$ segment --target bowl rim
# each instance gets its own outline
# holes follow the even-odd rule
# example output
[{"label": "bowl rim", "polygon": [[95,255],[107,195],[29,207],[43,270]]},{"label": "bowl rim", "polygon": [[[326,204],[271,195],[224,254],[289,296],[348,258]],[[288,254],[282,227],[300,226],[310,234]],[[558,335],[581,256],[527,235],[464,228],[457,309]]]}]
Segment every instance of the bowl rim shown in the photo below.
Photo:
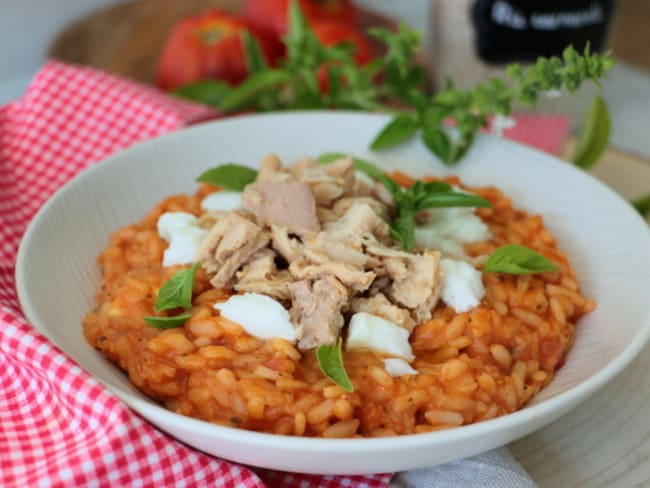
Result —
[{"label": "bowl rim", "polygon": [[[439,431],[415,434],[406,434],[392,437],[332,439],[304,437],[259,432],[225,426],[178,414],[154,403],[152,399],[142,399],[118,387],[97,378],[80,364],[83,371],[106,387],[130,407],[139,412],[146,408],[177,425],[195,432],[205,433],[206,429],[219,434],[220,439],[274,447],[280,442],[287,448],[319,452],[341,449],[362,451],[370,453],[416,446],[420,444],[434,445],[443,444],[451,440],[465,440],[500,431],[504,427],[522,427],[538,418],[556,418],[562,415],[587,398],[617,376],[640,352],[650,338],[650,319],[637,329],[622,351],[610,360],[608,364],[587,378],[554,396],[533,405],[525,405],[519,410],[496,418]],[[46,219],[51,209],[78,185],[82,185],[98,171],[107,171],[112,162],[124,158],[126,153],[137,151],[147,151],[150,146],[160,144],[160,140],[171,141],[177,138],[184,138],[189,132],[210,131],[214,125],[244,123],[249,120],[294,118],[307,116],[318,117],[352,117],[390,120],[387,115],[360,111],[305,110],[289,112],[273,112],[258,114],[242,114],[199,124],[142,141],[120,150],[82,170],[58,189],[41,207],[26,228],[17,253],[15,272],[16,287],[21,308],[30,325],[58,346],[47,334],[47,325],[40,322],[31,302],[25,282],[27,249],[42,220]],[[554,156],[516,142],[499,138],[486,134],[478,134],[476,139],[489,139],[502,145],[516,147],[544,159],[550,164],[561,164],[564,169],[578,173],[605,189],[617,199],[624,199],[596,178]],[[639,216],[639,224],[647,225]],[[107,363],[111,367],[118,367]]]}]

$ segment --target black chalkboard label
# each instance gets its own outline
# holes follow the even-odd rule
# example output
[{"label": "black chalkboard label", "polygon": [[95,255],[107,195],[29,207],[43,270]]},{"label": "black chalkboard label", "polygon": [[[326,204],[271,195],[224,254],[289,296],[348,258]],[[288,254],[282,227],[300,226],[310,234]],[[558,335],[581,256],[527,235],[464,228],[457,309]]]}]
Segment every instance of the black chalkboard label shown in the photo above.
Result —
[{"label": "black chalkboard label", "polygon": [[581,52],[589,41],[592,51],[599,51],[604,47],[609,21],[612,15],[614,0],[476,0],[472,8],[472,18],[476,31],[476,47],[478,56],[486,62],[496,64],[517,61],[533,61],[539,56],[548,56],[561,54],[562,50],[570,44]]}]

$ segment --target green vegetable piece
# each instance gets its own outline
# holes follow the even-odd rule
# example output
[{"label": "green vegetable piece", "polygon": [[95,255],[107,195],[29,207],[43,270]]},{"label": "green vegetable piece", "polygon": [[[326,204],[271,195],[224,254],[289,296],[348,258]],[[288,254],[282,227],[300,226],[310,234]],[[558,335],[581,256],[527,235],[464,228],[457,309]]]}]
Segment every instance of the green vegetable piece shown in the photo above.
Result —
[{"label": "green vegetable piece", "polygon": [[267,91],[278,89],[281,84],[291,79],[291,74],[283,70],[275,69],[268,69],[253,74],[237,87],[232,89],[218,104],[218,108],[225,112],[242,109],[247,107],[254,103],[256,98],[261,94]]},{"label": "green vegetable piece", "polygon": [[442,128],[426,126],[421,133],[421,139],[425,146],[445,164],[449,165],[454,162],[453,155],[454,152],[451,141],[449,137]]},{"label": "green vegetable piece", "polygon": [[158,296],[154,306],[156,312],[182,307],[187,310],[191,307],[192,292],[196,271],[200,263],[196,262],[190,267],[177,272],[167,281],[163,284],[158,293]]},{"label": "green vegetable piece", "polygon": [[415,134],[419,128],[418,120],[411,114],[401,114],[393,118],[380,132],[371,143],[370,148],[373,150],[380,150],[388,148],[411,139]]},{"label": "green vegetable piece", "polygon": [[267,63],[257,40],[252,36],[248,30],[244,30],[242,33],[242,39],[244,47],[245,56],[247,67],[250,73],[258,73],[267,68]]},{"label": "green vegetable piece", "polygon": [[356,159],[354,163],[356,169],[365,173],[385,186],[393,196],[401,192],[400,186],[379,168],[372,164],[362,160]]},{"label": "green vegetable piece", "polygon": [[610,124],[610,118],[606,103],[602,96],[596,95],[592,100],[581,131],[580,137],[572,158],[574,164],[584,169],[590,169],[598,160],[609,144]]},{"label": "green vegetable piece", "polygon": [[499,248],[488,258],[483,272],[498,272],[519,275],[553,271],[558,271],[557,265],[538,253],[527,247],[521,245],[509,244]]},{"label": "green vegetable piece", "polygon": [[423,189],[425,193],[439,192],[443,192],[452,191],[453,187],[449,184],[445,182],[441,181],[435,181],[423,183]]},{"label": "green vegetable piece", "polygon": [[316,356],[319,367],[325,376],[346,391],[351,392],[354,390],[353,386],[348,376],[343,363],[342,354],[342,339],[340,338],[335,346],[325,345],[319,346],[316,350]]},{"label": "green vegetable piece", "polygon": [[630,202],[636,210],[645,218],[650,214],[650,193],[635,199]]},{"label": "green vegetable piece", "polygon": [[332,163],[340,159],[346,157],[350,157],[344,153],[336,152],[327,152],[329,153],[323,153],[316,158],[317,163],[326,164]]},{"label": "green vegetable piece", "polygon": [[150,326],[162,329],[169,329],[179,327],[183,325],[192,315],[189,313],[184,313],[179,315],[167,317],[151,316],[145,316],[144,321]]},{"label": "green vegetable piece", "polygon": [[177,96],[188,99],[195,102],[201,103],[215,107],[219,106],[220,102],[227,96],[232,89],[231,86],[224,82],[213,80],[206,80],[182,86],[174,90],[172,93]]},{"label": "green vegetable piece", "polygon": [[483,198],[477,195],[463,193],[451,191],[439,191],[424,194],[418,199],[415,209],[418,212],[429,208],[450,207],[491,207],[491,203]]},{"label": "green vegetable piece", "polygon": [[413,249],[415,242],[415,214],[407,209],[405,210],[400,210],[399,214],[390,227],[390,234],[392,238],[400,243],[403,250],[409,252]]},{"label": "green vegetable piece", "polygon": [[246,186],[254,181],[257,177],[257,171],[248,167],[232,163],[228,163],[208,170],[201,174],[197,179],[198,182],[207,183],[233,191],[243,191]]},{"label": "green vegetable piece", "polygon": [[291,0],[289,7],[289,27],[288,34],[285,40],[286,45],[290,46],[294,44],[301,44],[310,31],[308,22],[300,8],[299,2],[295,0]]}]

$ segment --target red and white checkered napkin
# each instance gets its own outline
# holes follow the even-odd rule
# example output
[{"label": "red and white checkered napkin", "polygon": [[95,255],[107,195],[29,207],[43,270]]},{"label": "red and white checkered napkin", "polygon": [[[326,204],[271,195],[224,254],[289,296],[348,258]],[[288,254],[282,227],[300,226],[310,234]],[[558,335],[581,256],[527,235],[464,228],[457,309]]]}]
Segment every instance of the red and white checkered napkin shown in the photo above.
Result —
[{"label": "red and white checkered napkin", "polygon": [[[173,99],[151,88],[94,70],[49,61],[37,75],[21,100],[0,109],[0,372],[0,487],[92,486],[199,486],[208,485],[254,487],[385,487],[391,478],[390,474],[359,476],[313,476],[252,469],[203,454],[176,441],[145,422],[29,325],[23,318],[16,296],[14,274],[17,247],[26,226],[38,209],[52,193],[82,169],[133,143],[217,115],[209,109]],[[546,150],[555,151],[569,128],[565,117],[549,118],[531,115],[520,119],[516,127],[505,132],[507,136],[532,143]]]}]

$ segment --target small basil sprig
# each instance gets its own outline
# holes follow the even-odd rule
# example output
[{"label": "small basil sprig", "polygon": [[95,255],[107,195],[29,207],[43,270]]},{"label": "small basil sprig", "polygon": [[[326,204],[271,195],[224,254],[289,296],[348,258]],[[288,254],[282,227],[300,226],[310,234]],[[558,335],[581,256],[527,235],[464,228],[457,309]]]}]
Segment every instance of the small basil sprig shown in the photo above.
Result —
[{"label": "small basil sprig", "polygon": [[[412,251],[415,240],[415,218],[418,213],[431,208],[452,207],[491,207],[491,203],[480,196],[454,191],[452,186],[447,183],[438,181],[434,182],[417,181],[409,188],[403,189],[392,179],[376,166],[362,159],[352,157],[353,162],[356,169],[365,173],[385,186],[394,199],[396,210],[396,215],[391,225],[391,235],[393,239],[399,241],[404,251]],[[317,158],[318,162],[328,163],[345,156],[345,154],[333,152],[324,154]]]},{"label": "small basil sprig", "polygon": [[527,247],[521,245],[509,244],[499,248],[489,256],[483,272],[498,272],[519,275],[558,271],[557,265],[538,253]]},{"label": "small basil sprig", "polygon": [[354,390],[353,386],[345,369],[342,357],[342,340],[340,337],[336,345],[322,345],[317,348],[315,353],[319,367],[325,376],[346,391],[351,392]]},{"label": "small basil sprig", "polygon": [[[187,310],[192,307],[192,292],[195,276],[199,263],[197,262],[190,267],[177,272],[159,288],[158,296],[154,305],[154,310],[158,312],[180,308]],[[182,326],[192,315],[188,313],[182,313],[172,316],[145,316],[144,319],[146,323],[154,327],[167,329]]]},{"label": "small basil sprig", "polygon": [[[446,164],[454,164],[462,158],[472,144],[476,133],[488,125],[489,116],[495,114],[510,115],[515,104],[528,108],[533,106],[541,93],[564,88],[570,93],[575,92],[583,82],[590,80],[597,84],[613,66],[613,61],[608,54],[591,53],[588,45],[581,55],[570,45],[563,51],[562,56],[540,57],[536,63],[525,69],[518,64],[512,64],[507,67],[505,79],[493,78],[488,82],[467,90],[456,88],[451,80],[429,100],[400,100],[415,108],[413,113],[395,115],[384,127],[371,143],[371,149],[382,150],[410,139],[418,134],[426,147]],[[608,118],[606,106],[602,98],[597,98],[592,107],[592,112],[586,122],[590,132],[597,131],[599,136],[583,139],[576,163],[584,167],[591,165],[607,145],[608,127]],[[456,138],[451,138],[444,129],[444,124],[448,119],[455,122]],[[591,125],[594,120],[599,121],[597,126]]]},{"label": "small basil sprig", "polygon": [[228,163],[208,170],[201,174],[197,179],[198,182],[207,183],[233,191],[243,191],[246,186],[254,181],[257,177],[257,171],[248,167],[232,163]]}]

